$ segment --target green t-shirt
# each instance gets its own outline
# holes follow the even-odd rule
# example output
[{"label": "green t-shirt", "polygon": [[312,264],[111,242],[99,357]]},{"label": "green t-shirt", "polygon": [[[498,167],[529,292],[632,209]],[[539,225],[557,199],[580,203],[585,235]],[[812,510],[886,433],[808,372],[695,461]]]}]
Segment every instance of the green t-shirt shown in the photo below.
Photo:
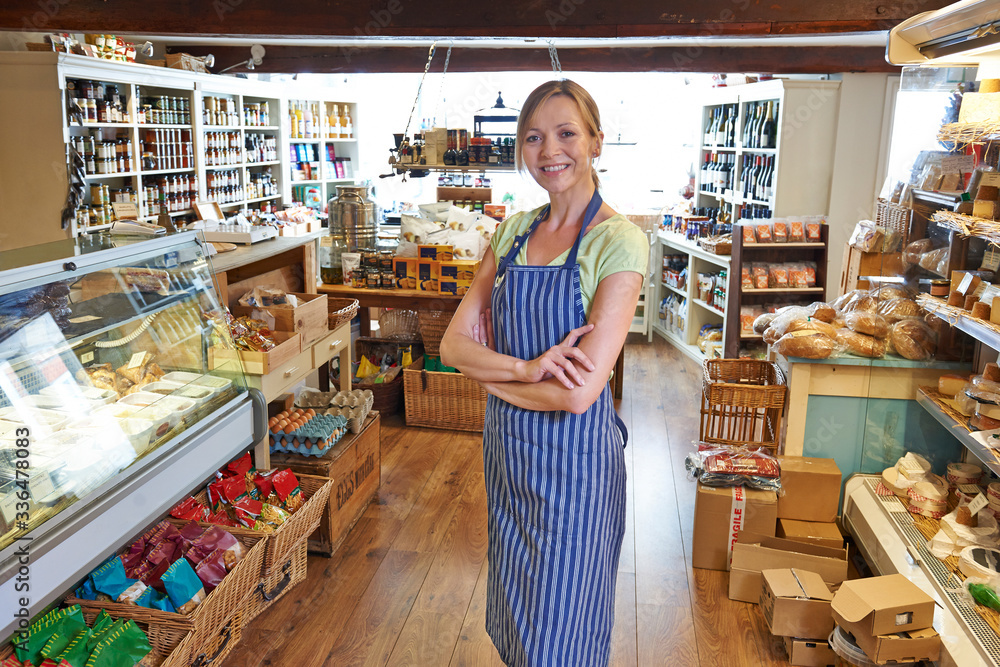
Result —
[{"label": "green t-shirt", "polygon": [[[581,241],[577,261],[580,266],[580,281],[585,313],[589,316],[591,305],[599,284],[606,276],[623,271],[631,271],[646,275],[650,246],[646,236],[636,225],[620,214],[615,214],[586,233]],[[491,241],[491,245],[497,264],[510,249],[516,236],[524,233],[541,211],[541,207],[533,211],[514,214],[505,220],[498,228]],[[525,246],[531,243],[530,238],[514,259],[515,265],[524,265],[526,255]],[[557,266],[565,263],[569,250],[552,260],[548,266]]]}]

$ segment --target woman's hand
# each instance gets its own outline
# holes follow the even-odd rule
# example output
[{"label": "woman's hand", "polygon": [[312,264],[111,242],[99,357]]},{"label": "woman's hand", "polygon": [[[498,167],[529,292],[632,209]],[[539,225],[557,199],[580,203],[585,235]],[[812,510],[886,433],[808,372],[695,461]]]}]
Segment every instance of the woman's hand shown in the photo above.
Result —
[{"label": "woman's hand", "polygon": [[489,308],[479,314],[479,323],[473,327],[473,337],[477,342],[493,351],[496,351],[493,335],[491,309]]},{"label": "woman's hand", "polygon": [[588,324],[571,331],[561,343],[552,347],[536,359],[519,362],[517,372],[519,382],[536,383],[552,377],[557,378],[568,390],[578,386],[584,386],[585,382],[576,366],[577,363],[589,372],[594,370],[594,365],[587,355],[575,345],[580,338],[594,329],[594,324]]}]

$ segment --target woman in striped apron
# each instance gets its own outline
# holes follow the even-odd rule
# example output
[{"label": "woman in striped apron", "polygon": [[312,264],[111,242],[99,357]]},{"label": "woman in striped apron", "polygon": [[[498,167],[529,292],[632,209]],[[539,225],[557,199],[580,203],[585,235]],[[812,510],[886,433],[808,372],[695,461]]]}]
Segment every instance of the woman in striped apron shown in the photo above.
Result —
[{"label": "woman in striped apron", "polygon": [[518,122],[517,161],[550,194],[550,204],[538,211],[512,216],[499,227],[472,287],[462,302],[441,344],[443,361],[482,383],[489,394],[484,431],[484,463],[488,505],[488,553],[487,630],[506,665],[606,665],[609,659],[617,570],[625,523],[626,483],[624,460],[625,428],[614,409],[608,378],[628,331],[646,270],[648,243],[642,231],[602,202],[592,161],[599,154],[603,137],[596,105],[588,93],[575,83],[563,80],[545,83],[528,96]]}]

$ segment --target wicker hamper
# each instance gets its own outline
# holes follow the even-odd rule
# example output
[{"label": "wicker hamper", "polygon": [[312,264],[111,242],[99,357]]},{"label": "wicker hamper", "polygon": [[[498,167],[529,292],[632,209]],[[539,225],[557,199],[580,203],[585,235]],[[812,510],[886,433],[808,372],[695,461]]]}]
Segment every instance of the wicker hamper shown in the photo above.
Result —
[{"label": "wicker hamper", "polygon": [[[404,382],[405,415],[407,426],[421,426],[445,429],[482,432],[483,428],[487,394],[479,383],[459,373],[429,372],[421,368],[403,370]],[[414,363],[415,367],[422,364]]]},{"label": "wicker hamper", "polygon": [[328,327],[330,331],[333,331],[346,322],[350,321],[357,315],[359,308],[359,301],[356,299],[333,297],[328,297],[327,303],[328,311]]},{"label": "wicker hamper", "polygon": [[454,313],[450,311],[428,311],[418,310],[420,332],[423,340],[426,354],[436,357],[440,357],[440,342],[451,321]]},{"label": "wicker hamper", "polygon": [[771,362],[749,359],[713,359],[704,361],[704,383],[700,427],[700,441],[730,445],[762,445],[777,451],[780,444],[781,420],[785,401],[786,387],[784,375],[778,366]]}]

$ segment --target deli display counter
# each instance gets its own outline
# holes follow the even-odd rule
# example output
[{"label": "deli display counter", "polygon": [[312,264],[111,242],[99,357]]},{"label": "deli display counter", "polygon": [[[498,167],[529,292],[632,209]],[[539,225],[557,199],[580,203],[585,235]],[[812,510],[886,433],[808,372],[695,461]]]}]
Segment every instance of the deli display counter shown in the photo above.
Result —
[{"label": "deli display counter", "polygon": [[207,480],[215,470],[265,437],[267,409],[260,392],[248,386],[239,358],[209,368],[209,348],[232,346],[211,266],[195,231],[139,240],[103,235],[46,244],[0,253],[0,636],[7,637],[19,628],[15,611],[25,607],[32,617],[57,600],[120,545],[158,519],[193,488]]}]

